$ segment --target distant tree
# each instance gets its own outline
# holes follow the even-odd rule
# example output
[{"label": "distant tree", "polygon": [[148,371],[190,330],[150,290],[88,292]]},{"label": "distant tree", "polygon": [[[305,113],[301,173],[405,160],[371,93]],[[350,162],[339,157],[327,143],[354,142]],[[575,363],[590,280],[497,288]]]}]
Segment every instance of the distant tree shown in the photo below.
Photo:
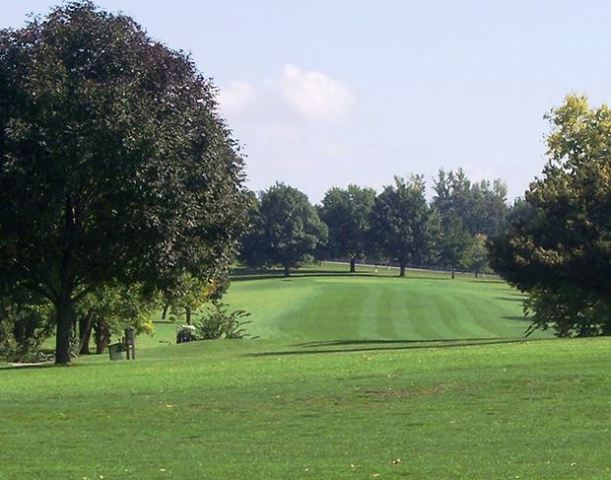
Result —
[{"label": "distant tree", "polygon": [[439,170],[437,179],[435,180],[433,189],[435,193],[433,197],[432,205],[439,213],[442,224],[454,217],[459,217],[467,230],[471,227],[474,205],[474,200],[471,189],[471,183],[463,170],[460,167],[457,171],[451,171]]},{"label": "distant tree", "polygon": [[316,210],[310,203],[306,195],[295,188],[286,185],[282,183],[277,183],[261,194],[258,203],[251,211],[251,230],[243,239],[242,244],[241,259],[250,266],[270,266],[278,263],[283,266],[285,276],[289,276],[291,268],[297,267],[310,256],[314,253],[318,245],[325,242],[327,238],[327,229],[325,225],[320,219]]},{"label": "distant tree", "polygon": [[332,188],[325,194],[320,209],[320,216],[327,226],[329,234],[327,249],[331,256],[336,258],[347,257],[350,261],[350,272],[355,272],[356,260],[365,256],[367,251],[370,228],[370,219],[375,199],[375,190],[368,188],[364,188],[349,184],[348,189]]},{"label": "distant tree", "polygon": [[94,290],[113,282],[127,287],[137,282],[161,289],[176,277],[188,273],[198,278],[215,279],[227,270],[243,222],[245,206],[242,160],[226,126],[217,113],[214,85],[196,70],[191,59],[154,41],[129,17],[101,12],[90,2],[78,2],[55,8],[46,18],[33,20],[21,30],[0,30],[0,238],[0,285],[19,285],[48,299],[55,308],[57,364],[69,363],[75,311],[80,301]]},{"label": "distant tree", "polygon": [[429,228],[429,221],[430,211],[425,196],[425,186],[421,176],[414,176],[409,181],[395,175],[395,184],[386,186],[376,199],[372,215],[372,233],[381,252],[385,255],[398,261],[400,268],[400,276],[404,278],[406,266],[411,262],[418,262],[426,256],[431,246],[431,238]]},{"label": "distant tree", "polygon": [[489,269],[489,262],[487,244],[487,238],[485,234],[477,234],[471,239],[469,247],[466,249],[465,264],[467,268],[474,273],[476,278],[482,273]]},{"label": "distant tree", "polygon": [[554,127],[547,140],[549,160],[544,169],[542,177],[535,180],[526,193],[525,204],[519,204],[511,214],[512,222],[506,232],[490,243],[492,267],[513,285],[530,295],[525,308],[532,318],[534,328],[553,327],[559,336],[611,334],[611,183],[611,112],[607,106],[591,110],[585,97],[568,96],[562,106],[553,110],[548,117]]},{"label": "distant tree", "polygon": [[497,235],[505,226],[508,212],[507,199],[507,190],[505,185],[499,178],[491,183],[485,179],[477,183],[472,183],[467,177],[464,171],[460,168],[455,171],[440,170],[434,184],[435,194],[433,198],[432,205],[440,214],[443,231],[447,230],[449,223],[459,219],[465,231],[472,236],[481,233],[491,236]]},{"label": "distant tree", "polygon": [[457,216],[452,216],[442,223],[442,228],[439,236],[436,240],[439,262],[450,269],[451,273],[451,278],[454,279],[456,269],[465,266],[467,262],[467,256],[468,250],[472,243],[472,238],[463,226],[461,219]]},{"label": "distant tree", "polygon": [[478,183],[473,184],[471,190],[473,210],[470,213],[470,221],[467,229],[471,235],[484,234],[490,237],[497,235],[504,229],[507,224],[507,217],[509,212],[509,208],[507,204],[507,188],[505,183],[496,178],[491,184],[488,180],[483,180]]}]

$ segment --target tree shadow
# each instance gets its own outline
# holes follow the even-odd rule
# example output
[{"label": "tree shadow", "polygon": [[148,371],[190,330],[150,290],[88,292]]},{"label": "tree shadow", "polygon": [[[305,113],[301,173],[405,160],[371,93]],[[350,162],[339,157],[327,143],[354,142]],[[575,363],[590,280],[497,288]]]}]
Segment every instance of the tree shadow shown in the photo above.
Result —
[{"label": "tree shadow", "polygon": [[496,301],[497,300],[512,302],[518,302],[522,303],[524,300],[524,298],[520,296],[502,296],[500,297],[494,297]]},{"label": "tree shadow", "polygon": [[[123,364],[121,363],[129,364],[130,362],[124,359],[120,361],[114,361],[108,360],[108,362],[100,363],[96,362],[92,363],[80,361],[80,359],[76,358],[68,365],[57,365],[52,361],[36,363],[6,363],[4,364],[0,363],[0,372],[10,372],[26,370],[49,369],[60,369],[87,368],[99,367],[111,364]],[[87,357],[109,357],[106,353],[102,354],[96,354],[84,355],[79,358],[84,359]]]},{"label": "tree shadow", "polygon": [[423,339],[417,340],[395,339],[341,339],[316,341],[300,343],[291,346],[295,347],[312,348],[328,346],[353,345],[386,344],[418,344],[429,343],[470,342],[499,341],[500,340],[516,340],[516,337],[479,337],[475,338],[463,338],[441,339]]},{"label": "tree shadow", "polygon": [[0,371],[8,371],[23,370],[42,369],[46,369],[55,367],[55,364],[52,362],[46,362],[42,363],[34,363],[30,364],[24,363],[22,364],[18,363],[14,363],[0,364]]},{"label": "tree shadow", "polygon": [[529,322],[530,322],[530,320],[524,316],[516,315],[508,315],[500,317],[506,320],[516,321]]},{"label": "tree shadow", "polygon": [[[359,353],[368,352],[391,351],[426,349],[451,348],[469,347],[490,345],[503,344],[523,343],[537,341],[555,340],[553,339],[539,339],[533,340],[526,338],[515,338],[513,339],[501,339],[481,341],[476,342],[470,341],[463,341],[446,343],[442,344],[431,342],[423,341],[416,345],[403,343],[401,346],[393,345],[389,346],[385,345],[374,347],[348,348],[344,349],[340,348],[331,348],[312,350],[295,350],[275,351],[251,353],[245,354],[245,356],[254,357],[268,357],[279,356],[302,355],[342,353]],[[376,341],[370,341],[373,343],[379,343]]]},{"label": "tree shadow", "polygon": [[495,284],[506,284],[506,282],[502,280],[497,279],[483,280],[477,279],[473,279],[469,281],[472,283],[476,283]]},{"label": "tree shadow", "polygon": [[284,277],[283,272],[274,273],[250,274],[242,274],[232,275],[230,278],[232,282],[237,282],[251,280],[280,279],[292,279],[317,277],[321,278],[330,277],[361,277],[412,280],[452,281],[451,277],[437,276],[411,275],[407,274],[404,278],[397,275],[388,275],[383,273],[365,272],[361,272],[331,271],[327,270],[321,271],[314,271],[310,270],[302,272],[297,271],[293,273],[288,277]]},{"label": "tree shadow", "polygon": [[291,273],[290,277],[285,277],[281,271],[278,273],[252,274],[245,274],[233,275],[230,277],[232,281],[237,281],[274,279],[284,279],[288,280],[297,278],[318,277],[377,277],[394,278],[389,276],[377,274],[376,273],[358,272],[353,273],[341,271],[327,271],[312,271]]}]

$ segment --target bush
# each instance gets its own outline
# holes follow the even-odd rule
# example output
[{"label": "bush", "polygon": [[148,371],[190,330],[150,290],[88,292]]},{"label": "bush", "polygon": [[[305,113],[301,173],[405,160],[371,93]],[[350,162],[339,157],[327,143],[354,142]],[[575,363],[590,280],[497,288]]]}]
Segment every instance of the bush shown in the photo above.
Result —
[{"label": "bush", "polygon": [[199,319],[195,321],[195,336],[197,340],[214,339],[220,339],[224,338],[231,339],[238,339],[243,338],[248,335],[245,330],[244,326],[251,322],[242,320],[251,314],[243,310],[237,310],[230,312],[225,304],[215,299],[211,304],[207,312]]},{"label": "bush", "polygon": [[39,351],[41,343],[48,337],[51,332],[47,309],[45,306],[33,305],[35,306],[19,305],[8,302],[0,302],[0,358],[16,362],[30,362],[46,360],[47,356]]}]

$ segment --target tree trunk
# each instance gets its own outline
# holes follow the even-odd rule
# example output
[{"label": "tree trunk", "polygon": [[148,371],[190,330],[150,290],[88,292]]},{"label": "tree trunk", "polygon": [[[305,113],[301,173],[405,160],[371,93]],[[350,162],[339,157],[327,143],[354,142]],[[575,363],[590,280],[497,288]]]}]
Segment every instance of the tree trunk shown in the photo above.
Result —
[{"label": "tree trunk", "polygon": [[477,280],[478,276],[478,271],[475,271],[475,277]]},{"label": "tree trunk", "polygon": [[79,329],[80,347],[79,354],[82,355],[90,354],[89,346],[91,334],[92,326],[92,322],[93,314],[90,312],[88,315],[79,319]]},{"label": "tree trunk", "polygon": [[55,365],[69,365],[71,361],[70,348],[71,334],[76,321],[75,314],[73,294],[75,286],[74,281],[74,277],[72,269],[76,220],[74,205],[71,197],[67,196],[65,200],[64,211],[63,254],[61,269],[61,276],[59,294],[56,299],[55,305],[56,315],[56,338],[55,361]]},{"label": "tree trunk", "polygon": [[56,305],[56,338],[55,361],[55,365],[67,365],[71,363],[70,348],[70,344],[72,329],[74,322],[74,305],[71,296],[71,292],[64,291],[61,295]]},{"label": "tree trunk", "polygon": [[284,265],[284,269],[283,276],[285,277],[289,277],[290,275],[290,270],[288,265]]},{"label": "tree trunk", "polygon": [[451,269],[451,278],[454,279],[455,279],[455,269],[453,266]]},{"label": "tree trunk", "polygon": [[192,311],[190,306],[185,306],[185,313],[186,321],[187,325],[191,325],[191,321]]},{"label": "tree trunk", "polygon": [[169,304],[165,304],[163,308],[162,315],[162,320],[165,320],[166,318],[169,307]]},{"label": "tree trunk", "polygon": [[96,354],[102,354],[106,349],[109,343],[110,339],[110,333],[108,327],[104,321],[104,320],[100,318],[96,322],[94,327],[95,331],[96,350]]},{"label": "tree trunk", "polygon": [[350,273],[355,273],[356,269],[355,268],[356,266],[356,262],[355,258],[351,258],[350,261]]},{"label": "tree trunk", "polygon": [[406,266],[404,262],[401,262],[400,265],[400,270],[399,277],[405,277]]}]

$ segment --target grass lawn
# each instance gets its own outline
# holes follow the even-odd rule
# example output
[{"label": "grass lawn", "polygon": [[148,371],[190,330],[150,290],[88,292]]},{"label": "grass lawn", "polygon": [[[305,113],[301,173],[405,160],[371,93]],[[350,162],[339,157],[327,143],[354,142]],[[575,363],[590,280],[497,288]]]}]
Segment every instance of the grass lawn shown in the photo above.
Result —
[{"label": "grass lawn", "polygon": [[[261,337],[294,340],[368,339],[415,340],[467,339],[476,338],[521,338],[528,324],[522,317],[522,296],[497,278],[476,279],[466,275],[452,281],[448,274],[408,270],[407,278],[397,278],[397,270],[388,270],[384,267],[374,273],[371,268],[360,268],[357,276],[346,274],[346,266],[325,264],[321,273],[306,269],[291,278],[244,276],[237,276],[225,300],[233,307],[245,309],[252,313],[252,333]],[[537,334],[538,338],[549,336]]]},{"label": "grass lawn", "polygon": [[136,362],[109,362],[106,355],[80,359],[74,367],[0,368],[0,480],[45,479],[291,479],[298,478],[367,479],[375,478],[490,479],[611,479],[611,375],[611,339],[556,340],[543,336],[525,341],[519,337],[526,325],[520,318],[519,297],[503,283],[462,278],[452,281],[436,274],[408,272],[412,277],[404,280],[381,276],[319,275],[311,271],[292,279],[256,278],[234,282],[226,299],[233,307],[252,311],[251,331],[261,338],[255,340],[199,342],[181,345],[170,344],[176,326],[161,323],[156,337],[140,339],[139,358]]}]

